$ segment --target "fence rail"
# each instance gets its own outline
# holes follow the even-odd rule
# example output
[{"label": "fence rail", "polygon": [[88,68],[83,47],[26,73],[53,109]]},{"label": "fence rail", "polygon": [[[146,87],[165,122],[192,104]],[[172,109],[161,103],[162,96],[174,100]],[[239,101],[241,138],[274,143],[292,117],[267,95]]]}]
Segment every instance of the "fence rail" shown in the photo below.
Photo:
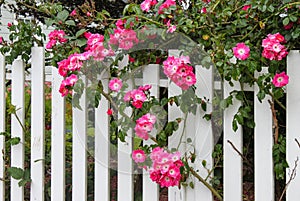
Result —
[{"label": "fence rail", "polygon": [[[5,80],[10,79],[12,83],[11,88],[11,103],[17,107],[16,115],[11,114],[11,136],[20,138],[21,144],[11,146],[11,166],[24,168],[24,131],[21,124],[25,122],[24,115],[24,91],[25,80],[31,80],[31,162],[30,166],[31,172],[30,200],[45,201],[44,171],[45,145],[45,107],[44,84],[45,80],[51,81],[52,85],[51,140],[51,201],[66,201],[65,188],[66,183],[65,160],[66,101],[58,92],[59,86],[62,79],[58,74],[57,68],[53,68],[51,75],[45,75],[44,48],[33,47],[31,76],[24,76],[24,63],[20,60],[14,61],[10,74],[6,74],[5,58],[0,55],[0,132],[6,132],[6,93]],[[273,139],[273,132],[272,115],[268,101],[272,97],[266,97],[262,104],[254,97],[254,116],[256,124],[254,131],[254,160],[255,172],[254,176],[255,200],[260,201],[274,201],[274,175],[272,155]],[[224,201],[242,201],[243,187],[243,162],[236,150],[242,152],[243,136],[241,127],[236,133],[232,129],[232,119],[241,103],[237,101],[223,113],[223,141],[224,167],[223,171]],[[100,201],[110,201],[110,162],[111,148],[109,143],[110,139],[109,118],[105,113],[109,107],[109,102],[103,98],[94,114],[95,121],[94,140],[94,196],[93,200]],[[87,181],[87,165],[88,155],[86,147],[88,142],[87,121],[88,115],[86,94],[84,93],[80,100],[81,110],[73,108],[72,151],[72,201],[79,201],[87,200],[87,190],[89,185]],[[299,82],[300,72],[299,68],[300,58],[300,51],[291,51],[287,60],[287,71],[291,79],[286,89],[287,99],[286,103],[287,109],[287,127],[286,156],[290,167],[287,171],[287,182],[292,168],[300,153],[299,145],[295,142],[297,138],[300,142],[298,116],[300,112],[300,87]],[[195,167],[201,176],[206,177],[208,171],[200,165],[202,160],[206,160],[208,169],[213,167],[212,153],[214,144],[212,123],[203,119],[200,113],[194,116],[189,114],[185,139],[192,136],[194,145],[197,149],[198,158]],[[118,175],[118,201],[134,201],[134,185],[133,163],[130,157],[134,140],[128,135],[125,143],[118,141]],[[173,96],[180,93],[180,88],[166,80],[159,79],[159,65],[144,66],[143,77],[136,81],[140,84],[154,84],[150,93],[159,98],[159,87],[168,87],[168,96]],[[180,189],[176,187],[168,189],[168,201],[174,201],[213,200],[213,196],[207,188],[195,180],[195,188],[184,187]],[[196,71],[197,81],[197,95],[212,100],[213,96],[213,88],[220,86],[219,82],[214,82],[212,69],[197,67]],[[0,181],[0,201],[9,196],[12,201],[24,200],[24,188],[19,186],[17,180],[11,179],[9,192],[3,180]],[[143,201],[159,201],[159,187],[150,180],[144,171],[142,186]],[[286,198],[287,201],[298,201],[300,196],[300,171],[297,167],[296,176],[288,186]],[[182,113],[174,106],[168,105],[168,119],[172,120]],[[228,83],[224,83],[223,89],[224,99],[228,96],[230,91],[240,89],[236,82],[232,88]],[[9,153],[0,152],[0,179],[5,177],[5,166],[4,155]],[[0,135],[0,149],[5,151],[5,137]],[[177,142],[179,135],[175,134],[168,141]],[[108,80],[103,80],[104,91],[108,91]],[[257,86],[247,87],[256,94],[258,90]],[[182,152],[190,148],[181,146]],[[208,112],[212,111],[212,106],[208,105]],[[181,124],[177,133],[183,129]],[[177,51],[170,51],[171,56]],[[126,65],[126,61],[121,65]]]}]

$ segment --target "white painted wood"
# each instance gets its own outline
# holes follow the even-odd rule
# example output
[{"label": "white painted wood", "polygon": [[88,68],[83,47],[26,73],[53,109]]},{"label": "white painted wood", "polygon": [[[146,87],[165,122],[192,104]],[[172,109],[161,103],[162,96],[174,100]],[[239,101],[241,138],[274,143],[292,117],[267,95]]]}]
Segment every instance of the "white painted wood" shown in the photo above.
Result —
[{"label": "white painted wood", "polygon": [[[150,90],[151,96],[155,96],[157,99],[159,96],[159,70],[160,66],[156,64],[149,64],[143,68],[143,84],[149,84],[153,86]],[[159,199],[159,188],[157,184],[150,179],[150,176],[148,171],[143,170],[143,201],[158,201]],[[150,140],[144,140],[143,143],[145,145],[150,145],[154,143]],[[155,135],[156,133],[155,128],[151,134],[151,135]]]},{"label": "white painted wood", "polygon": [[[182,119],[182,121],[179,125],[179,126],[178,130],[174,132],[172,136],[168,138],[168,147],[171,151],[172,148],[177,148],[177,147],[180,142],[180,138],[183,133],[182,143],[186,141],[186,134],[182,132],[184,131],[183,130],[184,119]],[[186,188],[182,186],[180,190],[178,187],[170,187],[168,190],[168,200],[171,201],[175,201],[173,200],[180,201],[185,201],[186,193]],[[168,108],[168,121],[173,121],[177,119],[178,118],[184,118],[184,115],[181,111],[176,105],[175,103],[171,106],[169,103]],[[175,83],[171,82],[170,81],[168,88],[168,98],[181,94],[182,91],[180,87],[178,87]],[[169,56],[179,56],[179,51],[175,50],[170,50],[169,52]],[[178,150],[181,154],[184,154],[186,148],[185,144],[181,144],[181,145]]]},{"label": "white painted wood", "polygon": [[[125,142],[120,142],[122,141],[118,140],[118,201],[132,201],[134,200],[133,189],[134,191],[133,178],[133,162],[131,158],[131,156],[133,145],[133,132],[131,128],[127,133],[127,135],[125,139]],[[122,68],[128,64],[128,56],[127,56],[119,63],[119,67]],[[129,85],[128,90],[132,90],[132,85],[133,85],[131,80],[128,80],[127,83]],[[129,116],[131,116],[131,110],[129,109],[124,112]]]},{"label": "white painted wood", "polygon": [[[79,101],[81,106],[82,110],[75,107],[73,107],[73,125],[72,129],[73,135],[72,158],[72,166],[73,164],[72,173],[72,201],[81,201],[86,200],[87,196],[87,148],[86,150],[87,144],[87,105],[86,94],[85,89]],[[85,87],[87,83],[85,76],[81,75],[80,77],[83,81]]]},{"label": "white painted wood", "polygon": [[[254,131],[254,163],[255,169],[254,173],[255,179],[255,200],[259,201],[274,200],[274,179],[272,154],[273,146],[273,139],[272,116],[272,112],[268,100],[273,100],[268,94],[261,103],[255,95],[259,92],[259,88],[256,84],[254,87],[254,120],[256,124]],[[267,68],[263,68],[263,71],[254,75],[257,77],[267,72]]]},{"label": "white painted wood", "polygon": [[51,185],[51,201],[65,201],[65,98],[60,95],[59,90],[60,84],[63,79],[58,73],[57,68],[53,67],[52,70],[52,104],[51,127]]},{"label": "white painted wood", "polygon": [[299,79],[300,75],[299,67],[300,61],[300,55],[299,51],[294,50],[289,53],[287,61],[287,73],[289,76],[289,83],[287,86],[287,123],[286,146],[287,149],[286,152],[287,161],[290,167],[287,170],[287,178],[286,176],[287,182],[290,178],[290,175],[297,159],[299,159],[295,177],[290,183],[287,190],[286,199],[288,201],[292,201],[299,200],[300,194],[299,185],[300,187],[300,148],[295,139],[296,139],[300,142],[299,130],[300,130],[299,118],[300,106]]},{"label": "white painted wood", "polygon": [[[204,99],[204,96],[208,101],[207,106],[207,110],[205,113],[201,108],[201,106],[198,106],[196,116],[193,121],[188,120],[189,124],[186,129],[190,129],[193,125],[194,132],[188,130],[187,133],[192,133],[192,139],[196,148],[196,155],[197,157],[195,163],[198,166],[194,167],[199,170],[200,176],[205,179],[208,175],[207,169],[212,169],[213,165],[212,153],[214,146],[212,129],[212,125],[211,121],[208,121],[202,118],[206,114],[210,114],[212,111],[213,87],[213,67],[207,69],[201,66],[196,66],[196,77],[197,79],[196,88],[197,86],[196,93],[197,96]],[[191,199],[196,200],[201,197],[202,200],[207,201],[212,200],[212,195],[209,189],[197,180],[196,180],[194,189],[188,190],[194,192],[194,197]],[[203,160],[207,161],[206,162],[206,169],[201,165]],[[186,200],[191,200],[190,198]],[[186,194],[189,195],[189,192]],[[209,182],[209,180],[206,181]]]},{"label": "white painted wood", "polygon": [[[5,58],[1,53],[0,55],[0,132],[5,132],[6,127],[5,129],[6,109],[6,90],[5,79],[6,75],[5,62]],[[0,178],[4,178],[5,162],[3,159],[3,158],[5,154],[5,139],[4,135],[1,135],[0,138]],[[4,201],[5,199],[5,182],[1,180],[0,183],[0,200]]]},{"label": "white painted wood", "polygon": [[31,180],[32,178],[30,193],[30,201],[44,201],[44,159],[45,155],[44,144],[45,132],[44,134],[45,120],[45,111],[44,88],[44,47],[33,47],[32,50],[32,67],[31,73],[32,77],[31,84],[31,130]]},{"label": "white painted wood", "polygon": [[[242,147],[243,143],[242,139],[242,128],[238,125],[238,129],[235,133],[232,129],[232,122],[233,118],[237,111],[241,103],[234,99],[233,101],[233,105],[231,105],[224,111],[223,124],[224,128],[223,147],[224,160],[223,164],[224,166],[223,171],[224,201],[238,201],[242,200],[242,186],[243,182],[242,175],[242,161],[241,157],[233,148],[228,142],[229,139],[237,149],[242,153]],[[241,90],[238,82],[234,82],[234,87],[231,87],[228,82],[224,82],[224,98],[227,98],[232,90]]]},{"label": "white painted wood", "polygon": [[[102,95],[99,105],[95,110],[95,201],[110,201],[110,143],[109,122],[110,118],[106,113],[110,105],[108,101]],[[108,75],[106,72],[101,78],[103,86],[103,90],[106,92],[108,91]]]},{"label": "white painted wood", "polygon": [[[23,61],[18,59],[13,62],[12,69],[12,96],[11,103],[15,106],[17,110],[16,112],[16,116],[13,114],[11,116],[11,137],[20,137],[20,144],[11,146],[11,166],[20,168],[24,169],[24,133],[22,127],[24,124],[24,109],[25,111],[24,104],[25,100],[24,93],[24,69],[25,67]],[[11,178],[11,200],[18,201],[24,201],[24,187],[19,187],[18,182],[20,181]],[[17,116],[21,122],[19,123],[16,117]]]}]

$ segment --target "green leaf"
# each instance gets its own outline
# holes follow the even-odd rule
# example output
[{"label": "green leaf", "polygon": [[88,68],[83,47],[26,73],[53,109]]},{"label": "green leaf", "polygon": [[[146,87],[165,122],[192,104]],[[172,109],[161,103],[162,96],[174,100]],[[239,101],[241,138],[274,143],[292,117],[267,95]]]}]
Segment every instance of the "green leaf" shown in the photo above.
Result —
[{"label": "green leaf", "polygon": [[295,22],[299,19],[295,16],[291,15],[289,17],[290,21]]},{"label": "green leaf", "polygon": [[285,25],[289,24],[289,20],[290,21],[288,17],[286,17],[283,21],[283,25]]},{"label": "green leaf", "polygon": [[18,186],[21,187],[23,186],[24,187],[27,183],[31,181],[32,180],[23,179],[18,182]]},{"label": "green leaf", "polygon": [[136,150],[140,147],[140,145],[143,140],[139,138],[135,137],[134,138],[134,145],[133,149]]},{"label": "green leaf", "polygon": [[78,31],[77,32],[75,36],[77,38],[82,35],[82,34],[86,32],[86,29],[81,29]]},{"label": "green leaf", "polygon": [[228,107],[227,102],[227,101],[228,100],[224,99],[220,101],[220,105],[221,109],[224,109]]},{"label": "green leaf", "polygon": [[8,170],[8,174],[9,172],[10,176],[17,180],[19,180],[23,178],[24,173],[23,169],[16,167],[9,167]]},{"label": "green leaf", "polygon": [[55,21],[49,18],[47,18],[46,20],[45,18],[45,23],[47,27],[48,27],[52,26]]},{"label": "green leaf", "polygon": [[232,128],[234,131],[235,132],[236,132],[238,128],[237,123],[238,122],[234,119],[232,122]]},{"label": "green leaf", "polygon": [[20,138],[18,137],[13,137],[15,138],[11,138],[10,141],[9,141],[12,146],[15,145],[19,144],[20,142]]},{"label": "green leaf", "polygon": [[76,26],[75,21],[73,20],[68,20],[64,23],[67,25],[72,26]]},{"label": "green leaf", "polygon": [[64,21],[68,18],[69,14],[70,13],[66,10],[64,10],[60,12],[57,14],[57,19],[63,21]]},{"label": "green leaf", "polygon": [[84,38],[80,38],[76,40],[76,44],[80,47],[84,46],[85,44],[86,46],[86,41],[88,41]]},{"label": "green leaf", "polygon": [[206,111],[207,109],[207,105],[205,101],[202,101],[201,103],[201,107],[203,111]]},{"label": "green leaf", "polygon": [[207,162],[205,161],[207,160],[202,160],[202,166],[205,167],[206,167]]},{"label": "green leaf", "polygon": [[194,188],[194,183],[192,182],[190,182],[189,185],[193,190]]}]

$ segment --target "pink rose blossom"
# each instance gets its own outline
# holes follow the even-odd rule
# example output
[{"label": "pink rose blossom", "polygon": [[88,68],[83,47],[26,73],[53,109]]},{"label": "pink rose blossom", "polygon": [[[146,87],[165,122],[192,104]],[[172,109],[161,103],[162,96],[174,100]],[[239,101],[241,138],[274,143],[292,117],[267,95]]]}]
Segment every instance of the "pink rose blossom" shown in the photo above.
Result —
[{"label": "pink rose blossom", "polygon": [[131,96],[133,100],[134,101],[138,101],[136,100],[140,101],[145,102],[143,101],[147,100],[147,98],[145,94],[142,90],[134,89],[133,91],[132,89]]},{"label": "pink rose blossom", "polygon": [[7,26],[10,27],[12,26],[12,23],[8,22]]},{"label": "pink rose blossom", "polygon": [[204,7],[201,9],[201,13],[207,14],[205,13],[207,13],[207,9],[208,8]]},{"label": "pink rose blossom", "polygon": [[176,5],[176,4],[175,0],[166,0],[159,8],[158,12],[159,14],[163,14],[164,13],[163,10],[166,9],[167,9],[171,6]]},{"label": "pink rose blossom", "polygon": [[70,16],[74,16],[78,13],[76,13],[76,9],[74,9],[70,14]]},{"label": "pink rose blossom", "polygon": [[138,119],[136,121],[136,125],[134,129],[136,133],[137,136],[145,140],[148,140],[149,136],[148,133],[152,131],[153,127],[154,123],[155,125],[156,118],[155,116],[148,113],[149,114],[144,115]]},{"label": "pink rose blossom", "polygon": [[120,91],[121,87],[122,89],[122,80],[118,78],[113,78],[115,79],[110,80],[109,84],[109,88],[113,91],[117,92]]},{"label": "pink rose blossom", "polygon": [[141,163],[145,162],[146,158],[145,152],[142,150],[134,150],[132,153],[132,157],[135,162],[137,163]]},{"label": "pink rose blossom", "polygon": [[145,1],[141,3],[141,9],[144,11],[148,12],[150,10],[151,6],[155,6],[157,3],[157,1],[155,0],[145,0]]},{"label": "pink rose blossom", "polygon": [[288,84],[289,82],[289,76],[284,73],[286,72],[280,72],[282,73],[277,74],[279,73],[276,73],[272,81],[273,85],[276,87],[282,87]]},{"label": "pink rose blossom", "polygon": [[77,75],[73,74],[71,75],[64,80],[62,82],[60,86],[59,91],[63,97],[64,96],[65,96],[69,94],[70,92],[71,94],[71,89],[70,91],[71,87],[73,87],[74,86],[78,79]]},{"label": "pink rose blossom", "polygon": [[233,47],[233,52],[236,57],[241,60],[246,60],[250,55],[250,48],[246,45],[244,44],[246,43],[237,43],[235,47]]},{"label": "pink rose blossom", "polygon": [[243,6],[242,10],[246,11],[251,8],[251,5],[247,5]]},{"label": "pink rose blossom", "polygon": [[56,45],[57,41],[55,40],[50,40],[46,45],[46,49],[52,49],[52,47]]}]

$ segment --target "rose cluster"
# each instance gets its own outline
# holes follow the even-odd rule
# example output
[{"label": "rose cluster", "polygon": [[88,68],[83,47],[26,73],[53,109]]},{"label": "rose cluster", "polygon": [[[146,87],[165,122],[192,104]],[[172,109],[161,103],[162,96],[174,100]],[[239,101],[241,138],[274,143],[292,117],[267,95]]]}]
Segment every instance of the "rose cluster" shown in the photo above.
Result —
[{"label": "rose cluster", "polygon": [[62,82],[60,86],[59,91],[60,92],[62,96],[66,96],[67,95],[71,92],[70,89],[70,88],[74,86],[74,85],[77,81],[78,79],[77,75],[73,74],[71,75],[64,80]]},{"label": "rose cluster", "polygon": [[114,51],[110,48],[105,48],[104,45],[104,36],[99,34],[93,34],[88,32],[83,35],[86,37],[87,41],[86,54],[88,54],[93,57],[94,60],[98,61],[102,61],[107,56],[112,56],[114,55]]},{"label": "rose cluster", "polygon": [[152,114],[148,113],[144,115],[143,116],[136,120],[136,125],[134,129],[136,133],[137,136],[145,140],[148,140],[149,138],[149,137],[148,133],[151,132],[156,121],[156,119],[155,115],[150,115]]},{"label": "rose cluster", "polygon": [[152,166],[149,170],[151,179],[162,187],[178,186],[181,179],[180,169],[183,165],[183,164],[180,158],[180,154],[179,152],[173,153],[169,153],[162,148],[158,147],[157,147],[152,150],[152,152],[150,155],[151,161],[152,159]]},{"label": "rose cluster", "polygon": [[288,53],[284,45],[280,44],[285,42],[285,38],[279,33],[275,33],[277,34],[268,34],[267,38],[263,39],[262,44],[262,46],[264,49],[262,53],[262,56],[268,59],[273,60],[281,60],[288,55]]},{"label": "rose cluster", "polygon": [[[61,76],[66,77],[66,78],[67,79],[63,80],[60,86],[59,92],[60,92],[62,96],[65,96],[69,94],[70,93],[69,89],[74,86],[74,85],[78,79],[77,75],[73,74],[75,72],[80,70],[83,64],[83,61],[87,60],[89,57],[89,55],[85,53],[80,54],[74,53],[76,54],[71,54],[68,58],[58,62],[58,71]],[[70,73],[71,75],[68,77],[67,77]],[[69,82],[69,80],[72,80],[72,82]]]},{"label": "rose cluster", "polygon": [[147,99],[147,94],[149,94],[149,90],[150,90],[152,86],[150,85],[144,85],[146,86],[141,86],[137,89],[132,90],[127,92],[124,96],[124,101],[126,102],[130,102],[136,109],[142,108],[143,104]]},{"label": "rose cluster", "polygon": [[134,45],[138,43],[139,41],[137,37],[136,32],[130,29],[123,29],[119,27],[116,29],[115,29],[113,34],[110,34],[110,37],[109,44],[117,46],[121,49],[127,50],[131,49]]},{"label": "rose cluster", "polygon": [[66,35],[64,31],[62,30],[55,30],[51,32],[50,32],[48,36],[49,38],[49,42],[46,44],[46,48],[49,49],[50,49],[57,44],[57,42],[63,43],[67,42],[67,39],[63,37]]},{"label": "rose cluster", "polygon": [[173,57],[175,56],[169,56],[163,63],[164,72],[166,76],[170,78],[175,84],[184,90],[187,90],[188,88],[196,83],[196,77],[193,71],[193,67],[189,65],[190,61],[189,57],[187,56]]},{"label": "rose cluster", "polygon": [[[176,1],[174,0],[167,0],[161,4],[158,10],[158,14],[162,14],[164,13],[164,9],[168,9],[171,6],[176,6]],[[155,0],[145,0],[145,1],[141,3],[141,9],[144,11],[148,12],[151,8],[151,7],[156,5],[157,3],[157,1]]]}]

